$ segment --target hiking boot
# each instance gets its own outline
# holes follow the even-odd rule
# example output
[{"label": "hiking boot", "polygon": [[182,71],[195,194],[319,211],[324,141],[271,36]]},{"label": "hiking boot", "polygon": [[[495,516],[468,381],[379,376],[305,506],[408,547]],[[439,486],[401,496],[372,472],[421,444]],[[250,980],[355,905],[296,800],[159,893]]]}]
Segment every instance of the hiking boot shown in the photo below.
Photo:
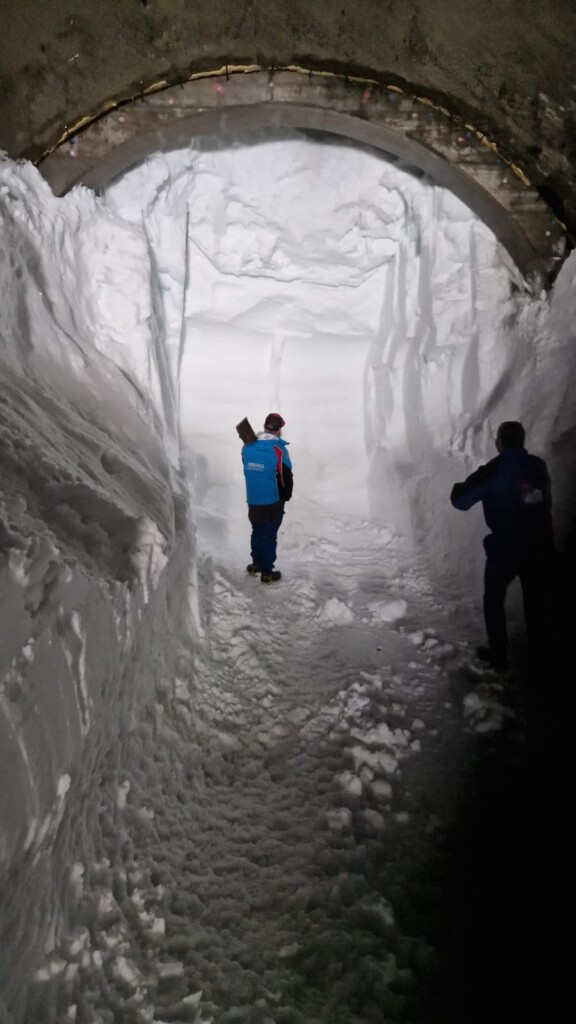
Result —
[{"label": "hiking boot", "polygon": [[488,647],[481,646],[476,649],[476,653],[479,659],[485,662],[497,671],[506,671],[507,667],[507,658],[505,654],[498,654]]},{"label": "hiking boot", "polygon": [[256,563],[252,563],[247,565],[246,569],[247,573],[254,576],[260,574],[262,568]]},{"label": "hiking boot", "polygon": [[261,582],[265,584],[270,584],[279,581],[282,577],[281,571],[273,571],[269,573],[261,572]]}]

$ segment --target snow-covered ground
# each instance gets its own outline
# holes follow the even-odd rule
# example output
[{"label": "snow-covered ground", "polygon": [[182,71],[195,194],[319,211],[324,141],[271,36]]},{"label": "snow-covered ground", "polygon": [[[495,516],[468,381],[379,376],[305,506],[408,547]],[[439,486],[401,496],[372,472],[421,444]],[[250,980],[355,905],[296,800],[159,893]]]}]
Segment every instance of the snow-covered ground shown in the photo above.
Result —
[{"label": "snow-covered ground", "polygon": [[[571,467],[575,414],[575,260],[566,262],[550,298],[529,292],[490,233],[453,196],[361,147],[297,134],[204,140],[183,152],[156,155],[97,198],[82,188],[57,201],[32,166],[0,163],[0,355],[3,373],[0,428],[0,667],[0,939],[0,1018],[10,1024],[150,1024],[171,1021],[333,1024],[429,1019],[442,976],[445,853],[474,757],[506,736],[522,739],[514,671],[506,685],[474,663],[471,651],[482,635],[479,619],[482,517],[455,513],[446,500],[452,483],[493,452],[494,429],[502,419],[522,418],[533,450],[546,455],[556,481]],[[235,424],[247,413],[256,427],[276,407],[286,416],[296,487],[279,539],[283,583],[273,589],[246,575],[248,528]],[[560,533],[570,511],[570,492],[554,490]]]},{"label": "snow-covered ground", "polygon": [[497,678],[476,666],[453,618],[433,602],[424,576],[366,524],[359,541],[356,523],[341,518],[330,524],[339,534],[338,551],[326,541],[312,560],[282,559],[288,581],[273,592],[239,570],[204,564],[201,573],[207,594],[204,641],[192,645],[180,636],[171,661],[162,665],[152,698],[138,718],[122,724],[100,768],[99,789],[84,795],[92,827],[88,846],[62,879],[68,898],[79,902],[74,924],[36,972],[28,1020],[242,1021],[285,1022],[427,1020],[441,976],[440,955],[432,940],[445,894],[426,868],[448,836],[459,807],[455,794],[472,762],[475,736],[486,742],[506,725],[518,727]]}]

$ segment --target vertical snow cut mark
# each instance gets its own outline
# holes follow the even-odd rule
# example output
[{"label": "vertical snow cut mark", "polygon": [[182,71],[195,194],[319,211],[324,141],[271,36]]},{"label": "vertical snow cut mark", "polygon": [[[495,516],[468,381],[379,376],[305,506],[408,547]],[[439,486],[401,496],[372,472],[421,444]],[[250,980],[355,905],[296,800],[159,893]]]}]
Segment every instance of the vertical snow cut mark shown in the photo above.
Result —
[{"label": "vertical snow cut mark", "polygon": [[66,630],[63,623],[60,628],[62,635],[62,648],[76,692],[76,700],[82,735],[86,736],[90,726],[90,698],[86,683],[86,635],[80,624],[80,618],[78,612],[72,612],[69,618],[70,630]]},{"label": "vertical snow cut mark", "polygon": [[149,601],[150,593],[156,588],[161,574],[169,557],[164,553],[165,541],[156,524],[150,520],[143,518],[138,523],[136,535],[131,556],[131,562],[143,589],[145,603]]}]

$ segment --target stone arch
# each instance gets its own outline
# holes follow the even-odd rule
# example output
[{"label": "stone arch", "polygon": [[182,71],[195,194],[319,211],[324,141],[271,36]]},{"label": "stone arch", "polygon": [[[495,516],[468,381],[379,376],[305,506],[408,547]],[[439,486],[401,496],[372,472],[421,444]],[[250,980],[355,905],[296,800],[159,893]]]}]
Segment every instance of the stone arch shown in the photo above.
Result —
[{"label": "stone arch", "polygon": [[219,133],[231,127],[238,131],[268,127],[320,131],[342,136],[370,146],[411,167],[419,169],[437,183],[451,190],[491,228],[525,277],[535,279],[538,285],[552,279],[560,266],[566,247],[563,227],[520,170],[503,160],[489,140],[471,125],[459,126],[444,109],[423,98],[411,97],[396,87],[383,87],[371,81],[294,69],[273,72],[253,66],[235,74],[226,69],[176,86],[157,88],[144,98],[116,108],[81,127],[81,135],[67,130],[57,147],[42,160],[39,167],[58,195],[79,183],[98,190],[152,152],[186,146],[194,136]]}]

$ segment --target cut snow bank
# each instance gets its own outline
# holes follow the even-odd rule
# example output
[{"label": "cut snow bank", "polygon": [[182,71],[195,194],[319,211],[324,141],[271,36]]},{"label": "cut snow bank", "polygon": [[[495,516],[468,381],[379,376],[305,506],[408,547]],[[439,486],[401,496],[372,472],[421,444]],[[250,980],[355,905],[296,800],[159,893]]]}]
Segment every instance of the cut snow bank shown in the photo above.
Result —
[{"label": "cut snow bank", "polygon": [[[147,690],[155,662],[140,663],[144,642],[161,652],[170,621],[161,579],[175,575],[176,564],[164,568],[177,542],[173,468],[154,349],[154,323],[151,314],[150,263],[142,236],[110,214],[88,191],[78,190],[64,201],[56,200],[33,167],[0,164],[0,351],[2,382],[0,399],[0,864],[2,960],[0,988],[5,999],[17,992],[34,961],[55,939],[63,912],[58,895],[62,865],[52,853],[56,837],[69,850],[86,836],[78,817],[82,789],[96,785],[92,774],[122,716]],[[114,265],[121,252],[122,275]],[[72,799],[76,814],[66,813]]]}]

